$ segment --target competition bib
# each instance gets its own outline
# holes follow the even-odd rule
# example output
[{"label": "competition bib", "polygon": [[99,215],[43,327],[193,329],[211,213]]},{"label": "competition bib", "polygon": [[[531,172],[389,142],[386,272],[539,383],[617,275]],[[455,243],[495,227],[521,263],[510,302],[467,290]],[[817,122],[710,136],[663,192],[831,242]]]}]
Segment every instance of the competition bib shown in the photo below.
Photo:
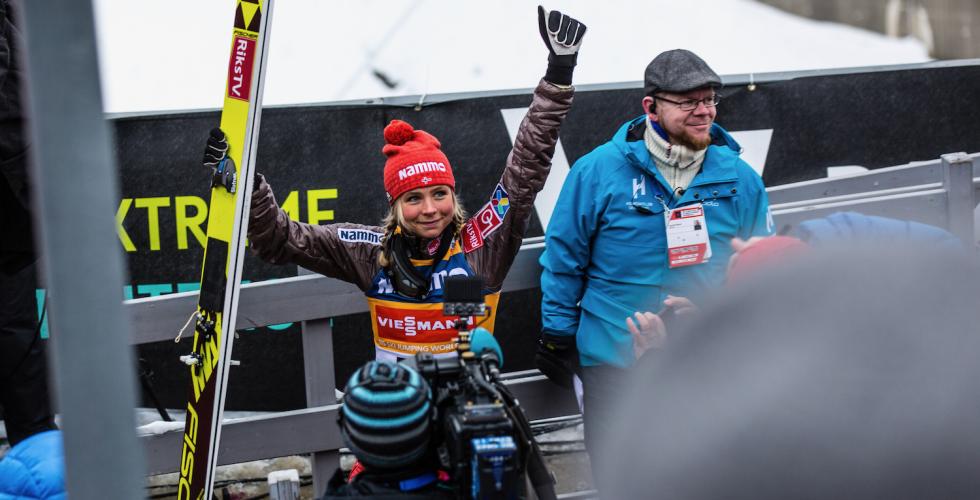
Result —
[{"label": "competition bib", "polygon": [[[408,357],[420,352],[439,354],[455,352],[457,344],[451,340],[459,335],[454,323],[455,317],[443,316],[443,303],[420,303],[400,302],[369,297],[368,300],[372,323],[375,345],[379,349],[403,357]],[[499,294],[490,294],[483,297],[488,307],[488,317],[471,317],[471,324],[479,324],[492,333]]]}]

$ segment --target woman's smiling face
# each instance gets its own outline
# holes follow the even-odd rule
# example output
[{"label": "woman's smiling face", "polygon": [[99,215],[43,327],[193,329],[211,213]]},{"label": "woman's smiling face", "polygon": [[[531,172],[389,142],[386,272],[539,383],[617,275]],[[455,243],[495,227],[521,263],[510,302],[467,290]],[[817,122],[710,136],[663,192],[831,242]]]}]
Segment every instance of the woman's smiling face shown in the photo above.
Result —
[{"label": "woman's smiling face", "polygon": [[453,220],[455,208],[455,198],[449,186],[445,185],[437,185],[429,187],[420,188],[405,192],[397,200],[401,213],[403,225],[403,229],[419,237],[429,239],[438,237]]}]

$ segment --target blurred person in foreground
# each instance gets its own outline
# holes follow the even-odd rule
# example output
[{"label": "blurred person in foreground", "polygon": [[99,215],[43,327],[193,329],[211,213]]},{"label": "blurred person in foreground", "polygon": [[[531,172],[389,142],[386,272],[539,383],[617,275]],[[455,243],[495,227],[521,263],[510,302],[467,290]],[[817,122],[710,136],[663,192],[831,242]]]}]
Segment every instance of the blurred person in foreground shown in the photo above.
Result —
[{"label": "blurred person in foreground", "polygon": [[48,430],[36,433],[21,441],[7,452],[0,461],[0,500],[64,500],[66,496],[63,440],[61,430]]},{"label": "blurred person in foreground", "polygon": [[[731,243],[733,253],[729,260],[726,276],[726,285],[731,286],[770,266],[814,248],[858,243],[888,246],[911,244],[944,252],[966,252],[968,247],[955,236],[942,228],[914,221],[870,215],[849,211],[806,220],[795,226],[783,226],[778,236],[756,237],[747,240],[733,239]],[[659,313],[637,311],[625,320],[633,339],[634,356],[639,359],[647,350],[663,346],[670,331],[699,309],[694,302],[685,297],[667,296]]]},{"label": "blurred person in foreground", "polygon": [[696,297],[723,282],[732,239],[772,234],[772,224],[762,178],[738,156],[741,148],[724,129],[715,123],[721,78],[698,56],[680,48],[658,55],[646,68],[642,115],[623,124],[610,140],[577,161],[565,181],[546,234],[546,247],[542,257],[542,333],[535,361],[540,371],[562,386],[572,385],[572,373],[578,371],[582,380],[586,444],[593,462],[602,459],[593,455],[616,410],[610,404],[623,385],[627,369],[633,362],[632,340],[623,318],[665,300],[670,295]]},{"label": "blurred person in foreground", "polygon": [[737,499],[834,498],[977,498],[980,494],[980,478],[975,469],[980,460],[980,394],[976,389],[980,349],[980,271],[975,260],[964,252],[910,241],[903,245],[848,242],[812,249],[761,268],[728,287],[717,300],[704,303],[691,322],[660,349],[647,352],[634,371],[628,397],[615,402],[620,416],[612,423],[618,431],[604,445],[617,459],[602,471],[612,487],[605,498]]}]

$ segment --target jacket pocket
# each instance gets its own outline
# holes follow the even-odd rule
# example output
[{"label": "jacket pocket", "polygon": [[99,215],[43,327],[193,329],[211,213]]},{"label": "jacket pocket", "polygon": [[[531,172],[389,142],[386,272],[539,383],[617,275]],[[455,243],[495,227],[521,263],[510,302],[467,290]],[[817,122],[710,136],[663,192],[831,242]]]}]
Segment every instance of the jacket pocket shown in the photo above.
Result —
[{"label": "jacket pocket", "polygon": [[727,241],[736,235],[739,224],[739,214],[738,193],[734,185],[727,186],[709,186],[698,188],[699,200],[694,200],[701,203],[704,209],[708,229],[713,239],[720,237]]},{"label": "jacket pocket", "polygon": [[659,308],[660,286],[634,286],[622,285],[613,290],[619,298],[598,289],[594,285],[587,288],[581,300],[580,305],[582,309],[615,326],[619,329],[626,330],[625,319],[637,311],[651,311],[656,312]]},{"label": "jacket pocket", "polygon": [[630,309],[627,305],[619,303],[593,288],[588,288],[583,296],[581,300],[581,308],[597,316],[601,319],[614,325],[621,326],[625,329],[625,318],[633,314],[634,311]]}]

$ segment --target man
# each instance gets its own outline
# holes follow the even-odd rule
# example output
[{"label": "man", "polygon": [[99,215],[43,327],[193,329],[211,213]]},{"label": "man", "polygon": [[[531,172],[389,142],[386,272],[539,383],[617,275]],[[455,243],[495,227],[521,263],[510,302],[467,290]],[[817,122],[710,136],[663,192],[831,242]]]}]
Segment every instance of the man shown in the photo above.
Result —
[{"label": "man", "polygon": [[614,433],[603,443],[617,459],[606,463],[604,498],[737,499],[855,498],[908,499],[919,498],[974,499],[980,489],[980,433],[975,431],[980,412],[975,382],[980,376],[977,298],[980,294],[980,272],[973,252],[914,239],[897,244],[877,239],[841,241],[842,245],[812,246],[789,261],[780,256],[727,287],[659,350],[649,352],[632,370],[629,398],[618,405]]},{"label": "man", "polygon": [[546,249],[542,256],[542,337],[537,359],[539,368],[554,381],[568,385],[572,366],[578,362],[584,393],[585,440],[594,462],[602,459],[594,454],[616,394],[634,357],[631,336],[623,319],[637,311],[658,310],[668,295],[696,298],[705,290],[722,283],[733,239],[772,234],[772,223],[762,180],[750,166],[739,158],[740,146],[715,122],[720,77],[697,55],[681,49],[661,53],[646,67],[643,115],[625,123],[610,140],[577,161],[564,184],[546,235]]}]

